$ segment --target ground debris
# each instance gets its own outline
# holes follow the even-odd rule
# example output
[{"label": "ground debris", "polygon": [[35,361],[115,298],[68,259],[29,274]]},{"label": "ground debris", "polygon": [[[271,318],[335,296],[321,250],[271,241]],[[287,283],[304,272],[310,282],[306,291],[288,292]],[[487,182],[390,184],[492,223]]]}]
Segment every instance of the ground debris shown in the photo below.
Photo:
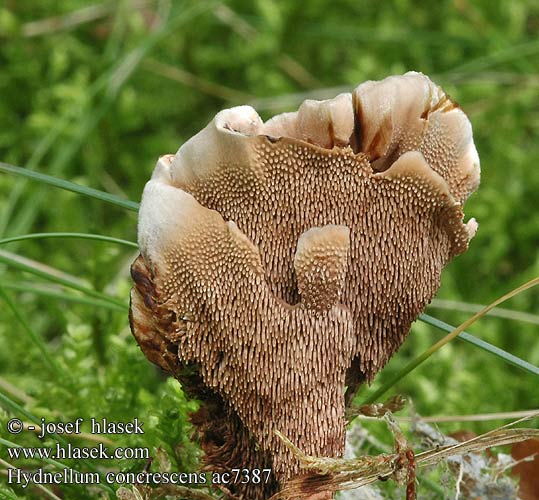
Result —
[{"label": "ground debris", "polygon": [[[412,427],[413,435],[423,441],[413,449],[390,412],[386,412],[384,417],[394,437],[394,452],[340,459],[310,456],[304,453],[277,430],[277,435],[300,462],[303,473],[291,479],[271,500],[291,500],[297,498],[313,498],[324,492],[356,489],[381,481],[391,480],[406,485],[406,500],[417,499],[416,482],[416,469],[444,463],[453,478],[454,491],[448,491],[446,498],[484,500],[518,500],[518,483],[503,473],[518,463],[502,452],[496,455],[489,451],[491,447],[515,443],[539,436],[539,429],[511,428],[517,424],[537,416],[527,417],[462,442],[443,434],[434,427],[415,417]],[[366,490],[349,498],[360,500],[382,498],[377,490]]]}]

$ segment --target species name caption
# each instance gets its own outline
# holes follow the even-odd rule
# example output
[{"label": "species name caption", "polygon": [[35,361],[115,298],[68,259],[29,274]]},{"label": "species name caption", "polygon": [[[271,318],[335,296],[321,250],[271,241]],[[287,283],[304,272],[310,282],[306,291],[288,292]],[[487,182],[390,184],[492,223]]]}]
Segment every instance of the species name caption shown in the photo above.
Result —
[{"label": "species name caption", "polygon": [[[206,485],[257,484],[268,483],[271,476],[271,469],[245,468],[234,468],[227,472],[153,472],[146,470],[139,472],[83,472],[67,467],[54,470],[46,470],[42,467],[32,471],[14,467],[7,469],[8,483],[20,485],[24,488],[33,484],[98,484],[104,482],[108,484],[145,484],[162,485],[166,484],[189,485]],[[63,440],[50,447],[27,447],[15,446],[7,447],[8,456],[12,460],[20,459],[49,461],[71,459],[142,459],[151,463],[150,449],[142,447],[117,447],[112,450],[102,442],[93,447],[77,447]],[[24,424],[19,418],[12,418],[7,423],[7,431],[15,436],[26,430],[32,431],[41,439],[54,435],[62,436],[85,434],[81,429],[84,419],[79,418],[72,422],[48,422],[41,418],[41,425]],[[91,418],[89,422],[90,426],[90,434],[102,436],[107,441],[106,435],[131,434],[144,434],[143,423],[136,418],[132,421],[126,422],[110,421],[105,418],[99,419]]]}]

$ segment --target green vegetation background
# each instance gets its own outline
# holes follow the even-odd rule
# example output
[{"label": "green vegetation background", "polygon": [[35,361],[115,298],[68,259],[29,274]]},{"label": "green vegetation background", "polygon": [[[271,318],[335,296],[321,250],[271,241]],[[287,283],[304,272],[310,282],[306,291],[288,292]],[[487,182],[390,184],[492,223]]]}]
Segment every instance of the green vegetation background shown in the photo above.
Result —
[{"label": "green vegetation background", "polygon": [[[307,2],[138,0],[95,3],[85,0],[6,0],[0,3],[0,161],[19,165],[138,201],[159,154],[171,153],[207,123],[219,109],[248,102],[266,119],[275,113],[295,109],[304,98],[328,98],[363,81],[414,70],[428,74],[458,102],[471,119],[482,166],[482,185],[465,206],[466,215],[478,219],[479,230],[469,249],[446,269],[438,297],[472,304],[489,302],[539,274],[539,7],[538,1],[444,0],[439,2],[314,0]],[[83,295],[3,264],[0,285],[0,392],[10,400],[0,410],[1,438],[27,446],[47,445],[28,432],[13,437],[4,430],[8,418],[17,414],[13,402],[39,417],[55,421],[94,417],[125,421],[137,417],[146,424],[144,437],[116,436],[115,445],[162,447],[173,471],[193,470],[196,456],[185,415],[189,406],[175,381],[165,379],[143,356],[129,332],[126,310],[109,302],[78,303]],[[538,379],[457,339],[398,384],[393,391],[411,396],[419,413],[426,416],[483,413],[538,408]],[[136,215],[85,197],[0,174],[0,238],[35,232],[69,231],[102,234],[136,242]],[[120,245],[77,239],[51,239],[2,244],[1,255],[37,266],[115,298],[126,306],[130,287],[128,268],[137,251]],[[474,325],[469,332],[539,366],[538,320],[534,315],[527,322],[489,317]],[[375,387],[441,336],[440,332],[420,322],[413,327],[411,337],[375,382]],[[507,303],[506,307],[538,315],[539,292],[535,288]],[[427,312],[454,325],[470,316],[462,305],[451,310],[430,308]],[[91,490],[68,485],[54,491],[65,498],[93,498]],[[32,498],[40,492],[9,487],[0,478],[0,492],[10,498]],[[142,461],[106,462],[111,470],[142,470]],[[470,430],[485,431],[501,422],[464,425]],[[463,426],[455,423],[442,428],[449,431]]]}]

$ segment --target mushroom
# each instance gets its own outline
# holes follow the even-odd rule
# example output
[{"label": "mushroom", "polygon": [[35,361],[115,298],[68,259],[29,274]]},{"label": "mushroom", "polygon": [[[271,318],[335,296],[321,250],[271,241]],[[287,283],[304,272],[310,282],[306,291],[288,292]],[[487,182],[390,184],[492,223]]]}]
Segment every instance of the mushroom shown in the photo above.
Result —
[{"label": "mushroom", "polygon": [[305,100],[297,112],[281,114],[264,123],[251,107],[241,106],[219,112],[208,126],[180,147],[178,153],[160,158],[141,198],[138,233],[141,254],[132,266],[131,329],[146,357],[179,379],[188,395],[201,401],[200,410],[193,416],[209,470],[227,472],[234,468],[272,468],[270,482],[227,485],[231,492],[249,500],[267,499],[292,477],[301,473],[296,459],[273,433],[277,428],[308,455],[342,457],[345,441],[345,409],[360,385],[371,380],[403,342],[413,322],[438,290],[443,266],[466,249],[478,226],[473,218],[464,225],[462,205],[479,184],[479,161],[467,116],[427,76],[412,72],[360,84],[353,92],[324,101]]}]

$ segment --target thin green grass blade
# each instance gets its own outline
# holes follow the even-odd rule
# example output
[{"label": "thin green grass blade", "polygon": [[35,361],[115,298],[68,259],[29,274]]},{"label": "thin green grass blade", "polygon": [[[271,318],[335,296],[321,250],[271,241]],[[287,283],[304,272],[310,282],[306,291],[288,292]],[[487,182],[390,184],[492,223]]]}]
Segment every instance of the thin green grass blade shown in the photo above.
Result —
[{"label": "thin green grass blade", "polygon": [[34,403],[35,399],[30,396],[9,382],[4,378],[0,376],[0,390],[4,390],[8,394],[10,394],[20,401],[29,405]]},{"label": "thin green grass blade", "polygon": [[535,40],[527,41],[527,42],[506,47],[496,52],[485,55],[474,59],[468,60],[447,72],[448,75],[461,73],[482,71],[507,61],[514,61],[519,58],[525,58],[529,56],[535,56],[539,51],[539,41]]},{"label": "thin green grass blade", "polygon": [[[33,484],[38,490],[42,491],[44,495],[55,500],[63,500],[57,496],[51,491],[41,484]],[[16,467],[5,461],[0,458],[0,463],[7,469],[16,469]],[[17,498],[10,495],[3,496],[6,494],[2,491],[2,499],[5,500],[9,498],[13,498],[17,500]],[[4,439],[3,438],[0,442],[4,444],[11,442]]]},{"label": "thin green grass blade", "polygon": [[19,241],[35,239],[60,238],[72,238],[94,240],[114,243],[138,249],[137,243],[121,239],[103,235],[86,233],[66,232],[51,232],[49,233],[34,233],[6,238],[0,240],[0,245]]},{"label": "thin green grass blade", "polygon": [[0,162],[0,171],[6,173],[17,175],[45,184],[86,196],[92,198],[132,211],[138,212],[139,204],[130,200],[126,200],[102,191],[87,187],[61,179],[2,162]]},{"label": "thin green grass blade", "polygon": [[124,313],[128,310],[127,304],[122,307],[110,302],[81,295],[70,294],[58,289],[43,287],[36,283],[25,282],[23,283],[11,283],[2,285],[4,289],[43,296],[58,300],[63,300],[83,305],[108,309]]},{"label": "thin green grass blade", "polygon": [[[44,462],[51,464],[62,469],[66,467],[66,465],[53,459],[47,458],[39,458]],[[0,444],[3,444],[4,446],[18,448],[22,448],[23,446],[0,437]],[[65,445],[67,442],[60,436],[56,434],[52,434],[53,438]],[[39,426],[41,425],[41,422],[38,418],[34,423]],[[0,400],[2,400],[1,396]]]},{"label": "thin green grass blade", "polygon": [[439,32],[401,29],[396,29],[389,32],[383,31],[376,27],[371,28],[363,27],[359,31],[356,26],[335,26],[324,23],[312,23],[309,27],[302,31],[306,37],[315,37],[319,39],[323,37],[344,40],[353,40],[357,43],[364,42],[383,44],[404,44],[409,45],[413,43],[417,43],[423,46],[433,45],[434,46],[441,45],[445,47],[452,45],[460,45],[468,47],[472,47],[478,44],[478,40],[470,36],[468,37]]},{"label": "thin green grass blade", "polygon": [[[75,158],[77,153],[83,145],[90,133],[94,130],[104,117],[110,105],[108,102],[102,102],[93,107],[86,109],[83,116],[79,117],[80,123],[74,124],[75,130],[75,136],[70,141],[63,144],[58,154],[51,160],[48,171],[54,176],[60,176],[71,161]],[[31,199],[24,204],[16,206],[15,202],[20,196],[13,198],[7,208],[11,211],[10,217],[6,222],[11,233],[21,233],[25,232],[30,228],[38,213],[42,205],[47,199],[47,190],[38,187]],[[37,168],[36,164],[27,166],[33,169]]]},{"label": "thin green grass blade", "polygon": [[[50,174],[59,175],[79,149],[85,138],[98,122],[102,109],[95,110],[94,101],[101,91],[105,89],[115,68],[123,58],[121,54],[117,54],[118,57],[111,61],[110,68],[93,81],[89,87],[85,89],[83,102],[77,101],[73,103],[58,118],[44,137],[39,141],[26,165],[27,169],[33,170],[41,164],[46,155],[67,128],[75,126],[76,131],[72,139],[59,150],[50,163]],[[20,179],[13,187],[7,200],[5,208],[0,217],[0,235],[4,234],[26,185],[27,179]],[[109,36],[105,48],[105,52],[109,51],[110,46],[115,43],[114,36]],[[45,193],[41,191],[32,197],[35,202],[37,194],[38,207]],[[32,214],[23,215],[22,220],[27,223],[31,222]],[[25,222],[20,222],[15,225],[24,228]],[[15,232],[22,232],[23,229]]]},{"label": "thin green grass blade", "polygon": [[[484,305],[451,300],[438,299],[434,299],[426,308],[449,310],[468,313],[475,313],[480,311],[486,306]],[[539,315],[532,314],[511,309],[497,307],[489,312],[487,316],[513,320],[539,325]]]},{"label": "thin green grass blade", "polygon": [[[92,463],[84,459],[79,459],[79,463],[84,463],[88,469],[99,474],[101,480],[95,485],[107,491],[110,493],[115,494],[115,489],[108,485],[101,471]],[[53,459],[47,458],[39,458],[40,461],[53,465],[61,470],[68,468],[66,465]],[[0,444],[12,448],[22,448],[23,446],[0,437]],[[51,434],[51,437],[64,445],[67,445],[67,441],[57,434]],[[41,425],[40,421],[36,422],[36,424]]]},{"label": "thin green grass blade", "polygon": [[[480,312],[485,306],[484,304],[473,304],[466,302],[462,302],[455,300],[434,299],[427,307],[433,309],[446,309],[444,310],[472,313]],[[525,323],[531,323],[534,325],[539,325],[539,315],[518,311],[511,309],[507,309],[503,307],[497,307],[488,312],[487,316],[489,316],[517,321],[521,321]]]},{"label": "thin green grass blade", "polygon": [[[214,1],[200,1],[191,5],[181,2],[170,3],[173,14],[169,15],[165,12],[160,13],[165,21],[160,25],[136,47],[112,58],[110,68],[89,87],[87,96],[89,104],[81,115],[79,107],[70,108],[55,132],[45,139],[38,149],[39,153],[32,157],[29,167],[35,168],[47,151],[60,136],[62,130],[73,121],[69,118],[77,118],[75,136],[59,153],[51,162],[51,172],[55,175],[59,175],[67,164],[73,159],[88,136],[98,125],[107,113],[125,84],[136,71],[142,61],[163,38],[200,15],[208,11],[218,3]],[[16,194],[9,199],[8,206],[0,221],[0,235],[4,235],[6,226],[10,222],[10,230],[15,233],[26,232],[35,218],[41,204],[45,198],[45,192],[39,191],[32,199],[32,203],[19,208],[15,221],[11,223],[17,201],[22,193],[23,185],[19,184]],[[65,185],[59,186],[54,177],[39,173],[37,177],[25,176],[26,179],[40,180],[44,183],[96,198],[133,211],[138,211],[138,203],[122,199],[95,189],[85,188],[83,193],[79,190],[83,187],[66,181],[60,181]],[[116,38],[111,35],[105,51],[109,53],[115,53]],[[169,9],[165,4],[164,10]],[[101,195],[105,194],[106,200]]]},{"label": "thin green grass blade", "polygon": [[47,346],[44,341],[30,326],[17,306],[6,292],[2,286],[0,286],[0,298],[4,301],[15,317],[31,341],[38,349],[41,353],[46,363],[55,375],[59,377],[65,376],[65,373],[61,366],[51,355]]},{"label": "thin green grass blade", "polygon": [[23,407],[14,401],[8,396],[6,395],[0,390],[0,404],[3,404],[5,408],[16,414],[22,415],[28,420],[38,425],[42,424],[41,423],[40,419],[32,414],[32,413],[28,411]]},{"label": "thin green grass blade", "polygon": [[[39,426],[41,426],[41,419],[37,417],[0,391],[0,404],[15,414],[23,415],[26,419]],[[78,462],[85,465],[88,469],[98,473],[102,479],[99,483],[103,486],[101,487],[112,493],[116,492],[112,487],[108,485],[100,470],[91,462],[86,459],[82,458]],[[54,433],[49,436],[56,441],[65,446],[69,443],[62,435]],[[11,442],[0,437],[0,444],[11,447],[21,447],[20,445]],[[52,464],[62,469],[66,467],[63,463],[50,459],[44,459],[44,461]]]},{"label": "thin green grass blade", "polygon": [[[3,438],[0,438],[0,444],[1,444],[7,447],[14,448],[22,448],[23,446]],[[62,469],[66,467],[66,465],[53,459],[47,458],[43,458],[39,460],[41,460],[44,462],[48,463]],[[36,423],[39,425],[40,422]]]},{"label": "thin green grass blade", "polygon": [[24,272],[27,272],[53,282],[81,292],[92,297],[107,301],[123,308],[128,306],[124,302],[105,294],[86,287],[77,283],[36,268],[18,261],[4,254],[0,254],[0,263],[4,263],[11,267]]},{"label": "thin green grass blade", "polygon": [[[76,129],[74,138],[60,150],[51,163],[51,172],[55,175],[59,175],[67,164],[73,159],[87,137],[101,121],[108,111],[122,88],[148,54],[163,38],[176,29],[212,8],[217,2],[209,1],[207,2],[198,2],[192,5],[171,4],[175,11],[174,15],[162,15],[166,21],[147,37],[136,48],[111,59],[111,66],[87,90],[86,98],[89,105],[81,111],[79,103],[70,108],[38,146],[28,164],[29,169],[35,169],[47,152],[57,140],[65,128],[77,120],[73,125]],[[39,191],[32,197],[32,203],[20,208],[10,230],[15,233],[27,231],[36,215],[45,195],[44,191]],[[3,235],[15,211],[15,207],[24,189],[24,183],[17,183],[7,202],[7,206],[0,218],[0,235]],[[111,45],[117,46],[114,36],[110,36],[105,52],[111,53]],[[118,199],[130,205],[123,208],[136,211],[139,206],[130,201]],[[101,101],[94,102],[102,92]]]},{"label": "thin green grass blade", "polygon": [[[371,404],[379,399],[397,383],[441,348],[460,334],[473,323],[483,316],[489,311],[501,303],[538,284],[539,278],[535,278],[506,294],[483,309],[464,322],[447,335],[409,363],[397,373],[385,384],[366,398],[362,404]],[[518,364],[520,368],[526,369],[527,368]],[[537,373],[531,372],[535,375]]]},{"label": "thin green grass blade", "polygon": [[[506,351],[463,331],[456,337],[498,357],[508,363],[532,374],[539,376],[539,368],[532,364]],[[449,333],[455,330],[455,327],[429,315],[423,314],[418,318],[422,321]]]},{"label": "thin green grass blade", "polygon": [[[43,160],[47,153],[65,130],[75,118],[79,118],[84,112],[80,102],[76,102],[56,121],[53,126],[37,145],[27,163],[26,168],[33,171]],[[51,160],[50,167],[50,173],[58,176],[69,161],[80,147],[83,133],[89,128],[87,127],[79,128],[79,132],[68,144],[64,145],[60,153]],[[0,217],[0,235],[5,234],[8,225],[12,219],[19,200],[26,186],[27,179],[21,178],[13,186],[9,196],[6,201],[6,205]],[[95,81],[86,90],[85,97],[90,103],[107,82],[107,74],[104,74]],[[36,194],[39,202],[44,195],[43,191]],[[85,121],[91,121],[91,116],[85,118]],[[35,195],[33,199],[35,202]],[[25,220],[29,218],[24,217]]]}]

